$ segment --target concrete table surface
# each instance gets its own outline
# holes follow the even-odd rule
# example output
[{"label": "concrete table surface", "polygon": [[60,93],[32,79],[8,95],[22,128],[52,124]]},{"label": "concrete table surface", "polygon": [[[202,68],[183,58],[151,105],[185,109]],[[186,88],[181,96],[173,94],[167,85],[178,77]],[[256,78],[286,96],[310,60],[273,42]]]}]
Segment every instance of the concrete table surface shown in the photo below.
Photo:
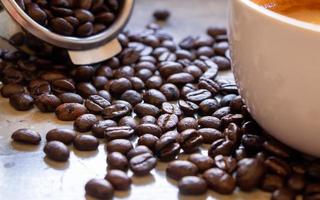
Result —
[{"label": "concrete table surface", "polygon": [[[90,179],[96,177],[103,178],[106,173],[106,156],[103,142],[101,142],[98,151],[90,152],[81,152],[77,151],[72,148],[70,158],[67,163],[59,163],[46,159],[42,150],[45,143],[45,135],[48,130],[59,127],[67,127],[72,128],[72,123],[58,121],[53,114],[45,114],[41,113],[35,109],[29,112],[19,112],[10,107],[7,99],[0,98],[0,200],[70,200],[93,199],[85,196],[84,185]],[[157,8],[166,8],[172,11],[172,15],[168,23],[166,24],[165,29],[172,33],[179,40],[188,35],[194,35],[205,34],[206,27],[215,24],[226,24],[227,0],[137,0],[133,16],[129,24],[128,29],[133,30],[140,30],[148,23],[152,21],[152,12]],[[159,162],[157,167],[149,176],[141,178],[133,176],[133,184],[131,190],[127,192],[116,192],[115,199],[121,199],[152,200],[164,199],[168,200],[175,199],[220,199],[224,200],[235,199],[241,200],[254,199],[269,199],[269,195],[263,192],[257,191],[250,193],[244,193],[237,191],[231,196],[220,195],[212,191],[208,191],[206,195],[195,197],[188,197],[179,195],[176,183],[166,178],[165,173],[166,164]],[[10,138],[13,131],[19,128],[30,128],[40,132],[42,136],[41,145],[33,147],[12,142]],[[230,77],[230,72],[223,76]],[[133,174],[129,172],[130,177]]]}]

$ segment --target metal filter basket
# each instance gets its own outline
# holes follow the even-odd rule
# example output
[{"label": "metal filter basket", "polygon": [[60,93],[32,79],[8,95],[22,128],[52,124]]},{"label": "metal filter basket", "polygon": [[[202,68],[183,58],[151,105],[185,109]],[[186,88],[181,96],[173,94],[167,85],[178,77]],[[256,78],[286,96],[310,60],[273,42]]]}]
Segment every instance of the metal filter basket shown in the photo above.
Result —
[{"label": "metal filter basket", "polygon": [[0,22],[1,26],[0,31],[0,37],[9,40],[14,35],[19,32],[26,31],[42,41],[53,46],[66,49],[72,62],[77,65],[85,65],[100,62],[109,58],[115,55],[121,51],[121,46],[117,39],[117,36],[127,23],[132,11],[134,3],[134,0],[123,0],[120,12],[115,21],[108,29],[98,34],[84,38],[65,36],[57,34],[40,25],[27,15],[18,5],[14,0],[0,0],[4,9],[0,13]]}]

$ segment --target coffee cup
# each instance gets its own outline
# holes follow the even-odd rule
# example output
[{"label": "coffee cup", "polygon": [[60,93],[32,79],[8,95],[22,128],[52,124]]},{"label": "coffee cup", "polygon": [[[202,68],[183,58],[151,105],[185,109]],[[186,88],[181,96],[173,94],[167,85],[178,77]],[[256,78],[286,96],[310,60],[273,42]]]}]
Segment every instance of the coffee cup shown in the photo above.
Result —
[{"label": "coffee cup", "polygon": [[269,133],[279,140],[296,149],[315,156],[320,156],[320,146],[318,142],[320,141],[320,111],[320,75],[320,58],[319,54],[320,46],[320,26],[318,25],[295,19],[272,11],[250,0],[230,0],[229,5],[228,34],[230,39],[231,55],[233,61],[232,67],[237,83],[239,87],[239,91],[254,119]]}]

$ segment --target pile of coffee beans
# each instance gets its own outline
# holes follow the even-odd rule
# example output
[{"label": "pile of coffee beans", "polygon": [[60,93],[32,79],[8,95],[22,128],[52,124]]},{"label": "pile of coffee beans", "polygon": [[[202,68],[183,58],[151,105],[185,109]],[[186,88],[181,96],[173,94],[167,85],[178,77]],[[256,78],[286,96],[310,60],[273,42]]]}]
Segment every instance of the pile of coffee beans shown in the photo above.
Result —
[{"label": "pile of coffee beans", "polygon": [[[137,176],[148,175],[156,166],[158,161],[169,162],[166,171],[168,178],[175,180],[182,195],[203,195],[209,189],[222,194],[232,194],[237,187],[246,192],[258,189],[272,193],[272,199],[293,199],[300,194],[307,200],[320,199],[320,161],[314,158],[295,151],[280,143],[264,132],[252,118],[238,93],[235,83],[217,77],[219,71],[231,69],[226,30],[218,26],[208,28],[207,35],[186,37],[179,43],[175,42],[173,36],[167,33],[156,24],[150,24],[141,32],[126,31],[118,36],[124,50],[120,54],[102,63],[92,66],[74,66],[53,58],[31,57],[20,52],[1,51],[0,78],[3,83],[1,90],[2,96],[9,99],[11,105],[17,110],[25,111],[36,107],[43,112],[55,112],[58,119],[65,121],[74,121],[74,130],[58,128],[47,132],[44,151],[49,159],[64,162],[68,160],[70,152],[67,146],[73,144],[76,149],[82,151],[92,151],[98,148],[99,143],[105,143],[107,154],[106,163],[108,167],[107,176],[90,180],[85,187],[86,193],[97,198],[110,199],[116,190],[128,190],[133,182],[126,172],[130,170]],[[37,146],[41,140],[40,133],[26,129],[19,129],[12,136],[13,140]],[[181,153],[189,155],[185,161],[180,158]]]},{"label": "pile of coffee beans", "polygon": [[34,21],[54,32],[65,36],[86,37],[99,33],[107,29],[116,19],[122,5],[122,0],[55,0],[51,1],[43,0],[15,0],[22,10],[24,10]]}]

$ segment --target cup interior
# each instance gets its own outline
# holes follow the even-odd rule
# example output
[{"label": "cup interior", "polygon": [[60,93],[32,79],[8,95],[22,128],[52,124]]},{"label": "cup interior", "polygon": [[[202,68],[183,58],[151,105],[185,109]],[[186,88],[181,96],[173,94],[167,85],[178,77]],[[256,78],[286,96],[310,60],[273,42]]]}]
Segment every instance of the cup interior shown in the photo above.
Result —
[{"label": "cup interior", "polygon": [[299,6],[303,6],[310,5],[319,4],[319,1],[317,0],[252,0],[253,2],[271,10],[275,10],[273,11],[279,10],[283,10],[292,7]]}]

